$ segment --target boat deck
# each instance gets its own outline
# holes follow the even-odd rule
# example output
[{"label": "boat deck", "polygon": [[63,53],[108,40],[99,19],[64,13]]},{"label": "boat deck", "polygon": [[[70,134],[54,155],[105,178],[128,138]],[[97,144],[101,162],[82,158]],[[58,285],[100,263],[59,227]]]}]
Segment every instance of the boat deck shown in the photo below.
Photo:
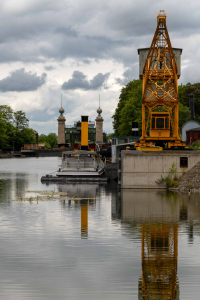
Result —
[{"label": "boat deck", "polygon": [[84,177],[86,176],[80,177],[82,176],[75,176],[69,175],[71,176],[43,176],[41,177],[41,181],[46,182],[44,181],[59,182],[106,182],[108,181],[108,177],[98,176],[93,176],[93,178],[91,174],[91,176]]}]

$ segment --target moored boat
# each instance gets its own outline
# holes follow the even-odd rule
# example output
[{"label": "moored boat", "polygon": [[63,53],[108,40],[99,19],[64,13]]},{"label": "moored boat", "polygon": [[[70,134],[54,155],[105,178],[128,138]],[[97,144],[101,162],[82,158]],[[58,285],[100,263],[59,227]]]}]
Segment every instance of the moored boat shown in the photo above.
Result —
[{"label": "moored boat", "polygon": [[105,167],[103,162],[97,152],[93,151],[82,150],[79,150],[75,151],[67,151],[63,152],[62,159],[62,165],[57,172],[56,175],[60,177],[61,176],[74,176],[78,177],[89,176],[89,177],[94,176],[99,176],[103,175],[105,171]]}]

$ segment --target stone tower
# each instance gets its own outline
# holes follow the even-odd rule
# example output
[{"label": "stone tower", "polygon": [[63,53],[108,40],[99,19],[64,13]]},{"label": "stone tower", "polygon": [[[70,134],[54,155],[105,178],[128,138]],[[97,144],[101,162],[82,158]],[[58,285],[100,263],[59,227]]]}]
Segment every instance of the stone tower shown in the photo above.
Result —
[{"label": "stone tower", "polygon": [[102,109],[100,107],[100,102],[99,104],[99,108],[97,110],[98,115],[95,120],[96,122],[96,143],[103,143],[103,122],[104,120],[102,116],[101,117]]},{"label": "stone tower", "polygon": [[62,108],[62,104],[61,103],[61,108],[59,110],[60,115],[57,120],[58,120],[58,147],[60,147],[64,145],[65,145],[65,122],[66,120],[64,116],[63,117],[64,109]]}]

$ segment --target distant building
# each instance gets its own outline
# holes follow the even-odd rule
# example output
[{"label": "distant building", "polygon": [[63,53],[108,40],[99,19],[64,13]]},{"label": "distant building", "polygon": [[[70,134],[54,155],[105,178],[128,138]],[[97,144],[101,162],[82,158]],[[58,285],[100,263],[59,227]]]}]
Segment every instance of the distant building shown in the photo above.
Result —
[{"label": "distant building", "polygon": [[[69,144],[70,144],[71,147],[73,147],[75,143],[80,143],[81,141],[81,121],[76,121],[75,120],[74,125],[66,125],[65,128],[65,142]],[[96,133],[95,122],[93,121],[89,121],[88,124],[88,137],[89,143],[95,143],[96,141]]]},{"label": "distant building", "polygon": [[196,127],[198,128],[194,128],[187,130],[186,131],[186,144],[190,144],[198,140],[200,140],[200,127]]},{"label": "distant building", "polygon": [[189,120],[191,121],[186,121],[188,122],[184,123],[181,129],[182,135],[182,141],[185,142],[186,142],[186,140],[188,145],[188,140],[186,136],[186,132],[187,132],[194,129],[198,127],[200,127],[200,123],[198,123],[198,122],[194,120]]}]

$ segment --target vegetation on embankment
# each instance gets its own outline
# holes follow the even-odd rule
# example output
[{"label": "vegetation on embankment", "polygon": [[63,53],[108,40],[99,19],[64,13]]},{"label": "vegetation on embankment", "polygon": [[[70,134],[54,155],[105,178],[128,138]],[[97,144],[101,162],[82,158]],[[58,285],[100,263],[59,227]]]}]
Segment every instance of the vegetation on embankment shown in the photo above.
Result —
[{"label": "vegetation on embankment", "polygon": [[187,192],[200,192],[200,163],[197,163],[195,166],[188,171],[183,174],[178,180],[178,184],[177,187],[171,187],[168,189],[172,191]]}]

